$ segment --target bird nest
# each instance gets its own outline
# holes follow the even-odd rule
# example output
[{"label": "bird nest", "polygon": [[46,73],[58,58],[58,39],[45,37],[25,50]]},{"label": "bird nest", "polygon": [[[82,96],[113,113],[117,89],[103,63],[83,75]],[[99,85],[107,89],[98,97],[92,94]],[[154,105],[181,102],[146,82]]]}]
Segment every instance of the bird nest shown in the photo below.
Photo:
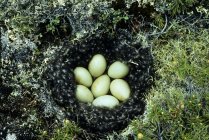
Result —
[{"label": "bird nest", "polygon": [[[153,65],[152,56],[149,48],[143,47],[139,44],[133,44],[130,36],[126,33],[118,33],[113,36],[105,33],[101,33],[99,34],[95,34],[85,38],[83,41],[77,43],[71,44],[69,42],[65,42],[60,52],[57,52],[57,56],[54,62],[51,63],[48,67],[48,69],[45,75],[47,80],[47,86],[52,92],[52,96],[56,103],[61,107],[65,109],[66,116],[71,120],[75,121],[79,126],[86,130],[94,133],[114,131],[120,130],[126,127],[130,121],[136,116],[140,115],[144,112],[145,106],[145,102],[144,98],[147,91],[153,83]],[[78,66],[88,67],[88,63],[95,54],[102,54],[106,59],[109,65],[118,60],[127,63],[130,69],[129,73],[124,79],[129,83],[131,91],[131,95],[129,99],[118,106],[112,109],[95,107],[90,104],[82,103],[77,100],[75,96],[76,84],[74,75],[73,70]]]}]

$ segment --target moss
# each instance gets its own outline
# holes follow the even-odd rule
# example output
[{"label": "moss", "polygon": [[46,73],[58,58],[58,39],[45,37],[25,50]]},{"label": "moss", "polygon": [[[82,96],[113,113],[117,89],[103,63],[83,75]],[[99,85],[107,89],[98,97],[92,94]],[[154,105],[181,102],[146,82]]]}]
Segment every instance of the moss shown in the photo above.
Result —
[{"label": "moss", "polygon": [[[189,139],[191,138],[195,140],[201,138],[208,139],[209,136],[207,132],[209,127],[207,123],[209,123],[204,119],[208,118],[208,113],[206,113],[208,110],[206,106],[201,106],[204,104],[203,99],[207,102],[209,101],[204,99],[208,98],[207,92],[201,93],[193,92],[189,95],[184,91],[180,88],[168,87],[165,89],[165,87],[161,87],[160,90],[158,85],[158,89],[153,89],[151,96],[148,97],[147,111],[145,117],[142,122],[139,118],[139,120],[133,121],[132,125],[134,126],[134,130],[136,135],[140,132],[143,134],[146,139],[157,139],[161,138],[166,139]],[[204,113],[200,113],[203,111]]]},{"label": "moss", "polygon": [[163,2],[161,1],[157,1],[155,2],[159,11],[167,12],[167,13],[172,15],[173,16],[180,14],[185,13],[191,12],[198,2],[195,0],[171,0],[173,1],[169,0],[164,0]]},{"label": "moss", "polygon": [[66,119],[63,122],[62,126],[60,127],[55,128],[52,136],[50,138],[47,134],[47,131],[43,131],[41,135],[39,136],[41,140],[42,139],[58,140],[63,140],[76,139],[78,136],[80,132],[80,130],[75,123],[72,122]]},{"label": "moss", "polygon": [[[156,62],[159,61],[161,62],[161,66],[158,70],[157,72],[160,73],[162,79],[165,79],[164,82],[172,83],[177,81],[181,82],[185,82],[188,80],[190,80],[196,84],[201,87],[205,87],[207,85],[208,77],[208,72],[209,70],[207,66],[208,62],[208,54],[209,54],[207,46],[208,44],[207,40],[209,39],[208,36],[208,30],[203,30],[199,33],[198,34],[191,31],[191,32],[185,27],[183,28],[182,28],[177,32],[174,34],[178,34],[178,39],[172,39],[168,41],[165,45],[160,44],[156,44],[156,50],[154,53],[156,56]],[[168,79],[166,77],[168,76],[173,76]],[[156,40],[157,43],[161,40]]]},{"label": "moss", "polygon": [[[37,41],[36,38],[40,38],[40,34],[45,35],[44,29],[47,29],[46,33],[47,32],[53,32],[55,31],[55,25],[58,28],[56,25],[59,24],[56,22],[60,20],[56,18],[66,16],[66,11],[68,11],[71,7],[69,2],[66,2],[65,5],[61,5],[60,6],[58,2],[50,1],[43,1],[41,2],[37,0],[31,1],[7,0],[9,1],[4,1],[0,6],[2,7],[0,11],[2,13],[0,17],[0,21],[1,21],[5,28],[10,30],[14,33],[18,33],[21,37],[22,36],[32,39],[31,40]],[[60,24],[63,24],[59,26],[65,25],[64,24],[61,19]],[[46,27],[42,27],[41,25],[44,24],[45,22]],[[67,9],[63,9],[63,7],[65,8]],[[42,31],[44,32],[39,32]]]}]

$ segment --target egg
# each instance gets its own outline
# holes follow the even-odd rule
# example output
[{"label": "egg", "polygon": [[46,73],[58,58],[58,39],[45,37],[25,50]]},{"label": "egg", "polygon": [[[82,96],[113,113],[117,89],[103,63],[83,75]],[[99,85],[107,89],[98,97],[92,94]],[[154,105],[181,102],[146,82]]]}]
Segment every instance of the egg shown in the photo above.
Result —
[{"label": "egg", "polygon": [[103,107],[112,109],[113,108],[118,105],[119,105],[119,103],[118,99],[117,99],[114,97],[110,95],[104,95],[102,96],[101,96],[95,99],[92,104],[97,107]]},{"label": "egg", "polygon": [[128,84],[125,80],[121,79],[116,79],[112,81],[110,85],[110,90],[112,95],[118,99],[118,100],[123,101],[127,100],[130,96],[130,88]]},{"label": "egg", "polygon": [[112,64],[110,66],[108,70],[108,75],[112,78],[117,79],[125,77],[128,73],[129,71],[129,67],[125,64],[119,61],[117,61]]},{"label": "egg", "polygon": [[108,75],[103,75],[99,77],[93,82],[91,89],[92,93],[93,93],[94,97],[98,97],[104,95],[106,95],[108,93],[110,85],[110,79]]},{"label": "egg", "polygon": [[95,55],[94,55],[90,62],[88,66],[88,69],[91,74],[93,77],[97,77],[101,76],[104,72],[106,68],[106,66],[107,64],[105,59],[103,55],[99,54]]},{"label": "egg", "polygon": [[92,79],[91,75],[88,71],[88,70],[82,67],[76,67],[74,71],[75,78],[78,83],[87,87],[90,87],[92,84]]},{"label": "egg", "polygon": [[93,101],[94,99],[93,95],[90,90],[86,87],[82,85],[77,85],[76,92],[76,98],[81,102],[88,103]]}]

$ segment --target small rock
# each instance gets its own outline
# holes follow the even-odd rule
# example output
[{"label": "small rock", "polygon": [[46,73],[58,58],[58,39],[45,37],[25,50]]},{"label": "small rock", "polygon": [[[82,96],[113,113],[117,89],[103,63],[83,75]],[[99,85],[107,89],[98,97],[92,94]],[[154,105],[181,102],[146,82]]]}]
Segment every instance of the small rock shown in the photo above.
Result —
[{"label": "small rock", "polygon": [[110,85],[110,90],[113,96],[115,96],[118,100],[123,101],[127,100],[130,96],[130,88],[128,84],[125,80],[120,79],[116,79],[112,81]]},{"label": "small rock", "polygon": [[94,98],[93,95],[90,90],[86,87],[82,85],[77,85],[76,94],[76,98],[80,101],[86,103],[92,102]]},{"label": "small rock", "polygon": [[104,72],[106,68],[106,61],[103,55],[99,54],[95,55],[94,55],[90,62],[88,66],[89,71],[93,77],[97,77],[101,76]]},{"label": "small rock", "polygon": [[112,78],[117,79],[125,77],[128,73],[129,71],[129,67],[125,64],[119,61],[117,61],[112,64],[110,66],[108,70],[108,75]]},{"label": "small rock", "polygon": [[93,82],[91,89],[92,93],[93,93],[94,97],[98,97],[104,95],[106,95],[108,93],[110,85],[110,79],[108,75],[103,75],[99,77]]},{"label": "small rock", "polygon": [[110,95],[104,95],[102,96],[101,96],[95,99],[92,104],[97,107],[104,107],[112,109],[113,108],[118,105],[119,105],[119,101],[114,97]]},{"label": "small rock", "polygon": [[76,67],[74,71],[75,78],[78,83],[87,87],[90,87],[92,84],[92,78],[90,74],[87,69],[86,69],[82,67]]}]

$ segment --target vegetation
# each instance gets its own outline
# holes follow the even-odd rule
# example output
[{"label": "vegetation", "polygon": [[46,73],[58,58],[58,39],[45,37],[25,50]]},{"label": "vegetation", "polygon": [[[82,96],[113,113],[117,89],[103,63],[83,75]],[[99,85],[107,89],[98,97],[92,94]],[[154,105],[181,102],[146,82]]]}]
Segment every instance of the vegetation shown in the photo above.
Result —
[{"label": "vegetation", "polygon": [[51,139],[52,140],[63,140],[76,139],[77,136],[75,135],[79,134],[79,130],[80,131],[78,127],[77,127],[75,123],[73,123],[68,120],[64,120],[63,126],[60,128],[56,129],[56,130],[53,135]]},{"label": "vegetation", "polygon": [[[73,43],[79,42],[83,40],[87,37],[98,32],[107,32],[114,36],[115,32],[122,29],[129,31],[136,43],[140,43],[144,47],[150,48],[154,57],[155,77],[153,77],[154,84],[146,97],[146,109],[144,114],[133,119],[126,129],[116,132],[105,134],[106,139],[119,139],[170,140],[205,140],[209,139],[209,50],[209,3],[205,0],[198,1],[194,0],[152,0],[147,1],[131,0],[125,0],[101,1],[96,4],[91,0],[87,2],[83,1],[59,0],[55,1],[25,0],[26,1],[12,0],[5,1],[0,0],[0,21],[1,41],[0,48],[1,54],[0,75],[0,139],[7,129],[13,132],[24,133],[26,128],[31,130],[35,129],[35,133],[27,131],[29,135],[38,135],[31,138],[40,139],[63,140],[78,138],[81,134],[84,139],[93,134],[87,132],[78,126],[75,122],[65,119],[64,109],[51,100],[51,92],[45,88],[45,82],[41,79],[43,73],[46,69],[49,62],[54,60],[56,55],[63,43],[63,40]],[[17,107],[11,110],[12,105],[18,105]],[[6,130],[1,130],[4,126]]]}]

